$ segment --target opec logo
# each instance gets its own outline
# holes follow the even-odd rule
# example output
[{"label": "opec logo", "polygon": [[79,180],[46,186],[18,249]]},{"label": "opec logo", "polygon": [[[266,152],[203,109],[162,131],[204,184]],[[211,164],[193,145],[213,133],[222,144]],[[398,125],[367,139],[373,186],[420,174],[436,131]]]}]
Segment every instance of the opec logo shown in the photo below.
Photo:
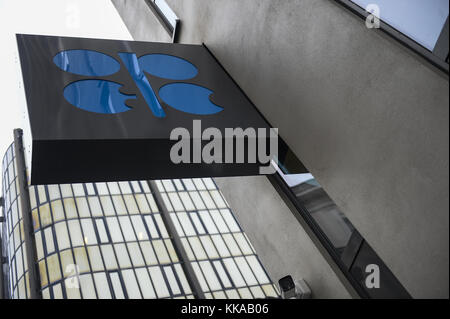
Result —
[{"label": "opec logo", "polygon": [[[164,118],[166,115],[157,96],[169,106],[180,111],[197,115],[207,115],[219,113],[223,108],[211,102],[208,97],[214,92],[202,86],[179,81],[193,79],[198,73],[198,69],[193,64],[186,60],[172,55],[162,54],[147,54],[138,58],[135,53],[117,53],[155,117]],[[86,50],[66,50],[57,54],[53,60],[54,64],[64,71],[79,75],[93,77],[92,79],[86,79],[75,81],[66,86],[63,93],[66,100],[77,108],[96,113],[107,114],[114,114],[133,110],[124,103],[129,99],[136,99],[136,95],[130,94],[124,94],[119,91],[122,85],[112,81],[96,78],[109,76],[119,72],[121,65],[117,60],[110,56],[96,51]],[[145,73],[157,77],[174,81],[175,82],[164,85],[156,92],[150,83]]]}]

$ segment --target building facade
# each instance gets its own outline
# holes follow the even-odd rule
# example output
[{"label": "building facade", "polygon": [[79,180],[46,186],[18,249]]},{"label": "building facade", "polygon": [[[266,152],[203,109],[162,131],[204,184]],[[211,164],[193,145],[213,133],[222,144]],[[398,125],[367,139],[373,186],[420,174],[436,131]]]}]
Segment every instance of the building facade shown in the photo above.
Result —
[{"label": "building facade", "polygon": [[[265,298],[278,296],[276,289],[259,260],[255,251],[213,180],[209,178],[165,180],[156,181],[152,190],[148,181],[141,181],[28,186],[31,212],[25,211],[21,205],[15,148],[13,143],[8,149],[2,163],[4,210],[4,221],[2,225],[2,253],[5,262],[2,266],[4,273],[4,294],[6,298],[30,298],[30,280],[38,280],[39,294],[45,299],[66,299],[179,298],[195,298],[188,276],[195,276],[204,298]],[[37,278],[30,278],[27,254],[31,249],[35,249],[36,257],[35,266],[39,269]],[[28,214],[32,217],[32,231],[35,247],[28,247],[25,242],[26,227],[24,221]],[[180,238],[185,254],[174,246],[174,237]],[[176,233],[172,233],[163,217],[169,217],[175,227]],[[190,264],[194,274],[186,274],[185,264]]]},{"label": "building facade", "polygon": [[[434,1],[434,13],[440,17],[442,32],[433,52],[407,37],[403,24],[393,31],[395,18],[413,17],[426,18],[430,8],[413,8],[426,2],[418,1],[404,6],[401,12],[389,11],[392,1],[371,1],[381,6],[381,16],[392,20],[380,22],[380,29],[367,27],[365,9],[358,6],[368,1],[326,0],[252,1],[192,0],[140,1],[112,0],[135,41],[176,42],[190,44],[205,44],[271,125],[279,129],[279,135],[327,193],[326,197],[313,185],[305,185],[290,189],[284,184],[262,176],[249,177],[215,178],[216,182],[238,217],[272,278],[280,278],[287,272],[297,279],[304,278],[311,286],[314,296],[320,298],[382,297],[449,298],[449,261],[448,132],[449,105],[448,64],[448,2]],[[381,272],[381,288],[386,288],[385,294],[379,289],[367,288],[365,281],[369,264],[378,264]],[[311,206],[321,197],[333,200],[319,210]],[[415,24],[422,32],[431,23]],[[174,14],[167,14],[161,3],[165,3]]]},{"label": "building facade", "polygon": [[[264,0],[251,2],[211,0],[111,0],[136,41],[203,44],[270,126],[278,128],[282,152],[278,173],[268,176],[242,176],[218,178],[25,186],[23,172],[15,163],[23,163],[11,147],[4,160],[4,214],[1,246],[5,255],[1,267],[6,296],[56,298],[192,298],[274,297],[278,294],[271,282],[290,274],[296,280],[305,279],[316,298],[449,298],[449,286],[448,105],[448,3],[444,0],[433,1],[440,20],[433,42],[407,34],[407,25],[392,26],[398,12],[388,10],[393,1],[372,0],[383,9],[379,30],[373,23],[376,19],[364,8],[362,0]],[[419,6],[416,11],[422,19],[429,10]],[[411,17],[401,10],[400,15]]]}]

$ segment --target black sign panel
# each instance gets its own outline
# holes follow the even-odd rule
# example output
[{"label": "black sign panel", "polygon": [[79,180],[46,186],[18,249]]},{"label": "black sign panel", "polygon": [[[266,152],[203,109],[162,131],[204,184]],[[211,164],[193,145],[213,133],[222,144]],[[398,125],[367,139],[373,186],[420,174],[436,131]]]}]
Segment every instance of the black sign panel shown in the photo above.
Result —
[{"label": "black sign panel", "polygon": [[[189,45],[60,37],[19,34],[17,38],[28,109],[32,141],[31,184],[43,184],[77,182],[217,176],[258,175],[261,162],[227,163],[217,161],[213,163],[174,163],[170,157],[170,150],[177,141],[169,139],[174,128],[186,128],[190,133],[190,144],[194,143],[193,128],[194,120],[201,120],[201,130],[211,127],[217,128],[225,141],[225,128],[269,128],[267,123],[205,47],[200,45]],[[195,148],[191,150],[190,158],[194,158]],[[204,146],[209,141],[201,141]]]}]

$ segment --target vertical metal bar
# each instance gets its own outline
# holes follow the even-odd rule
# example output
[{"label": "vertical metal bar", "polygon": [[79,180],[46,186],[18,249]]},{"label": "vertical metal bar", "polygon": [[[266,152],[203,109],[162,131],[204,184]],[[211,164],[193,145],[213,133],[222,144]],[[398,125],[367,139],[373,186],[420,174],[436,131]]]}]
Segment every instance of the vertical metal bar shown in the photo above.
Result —
[{"label": "vertical metal bar", "polygon": [[40,289],[40,277],[38,269],[36,245],[35,241],[32,218],[29,192],[27,179],[25,159],[22,135],[23,135],[23,131],[20,129],[14,129],[14,136],[15,158],[17,170],[20,199],[22,210],[25,242],[27,249],[27,253],[26,257],[28,266],[30,291],[28,295],[29,299],[42,299],[42,295]]},{"label": "vertical metal bar", "polygon": [[189,260],[180,238],[178,234],[171,218],[168,210],[159,191],[155,181],[148,181],[149,186],[155,199],[155,201],[161,213],[161,216],[174,245],[174,247],[181,262],[181,265],[185,273],[187,279],[195,297],[198,299],[205,299],[205,296],[199,282],[194,270]]}]

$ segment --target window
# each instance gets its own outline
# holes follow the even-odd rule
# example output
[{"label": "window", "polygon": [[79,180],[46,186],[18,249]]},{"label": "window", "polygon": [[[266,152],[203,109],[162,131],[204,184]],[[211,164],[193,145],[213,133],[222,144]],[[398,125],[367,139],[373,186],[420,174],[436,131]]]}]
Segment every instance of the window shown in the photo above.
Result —
[{"label": "window", "polygon": [[[267,275],[247,237],[239,225],[223,196],[211,178],[155,181],[155,187],[144,181],[29,186],[36,254],[39,276],[31,279],[27,257],[30,251],[24,241],[24,222],[19,194],[16,190],[17,172],[14,168],[12,145],[3,161],[3,186],[5,222],[0,225],[2,229],[0,244],[7,254],[7,261],[1,268],[0,276],[8,286],[0,284],[0,291],[9,297],[18,298],[30,297],[30,283],[37,283],[44,299],[81,298],[195,298],[188,279],[191,275],[183,265],[191,262],[207,298],[277,298],[279,294]],[[174,239],[181,236],[181,244],[185,246],[188,257],[180,253],[178,244]],[[15,173],[6,189],[5,183],[10,171]],[[175,224],[175,230],[166,220],[170,218]]]},{"label": "window", "polygon": [[156,16],[162,25],[170,35],[174,43],[177,42],[176,35],[177,37],[177,30],[179,23],[179,19],[172,9],[168,5],[165,0],[146,0],[150,8]]},{"label": "window", "polygon": [[346,6],[359,15],[367,19],[370,14],[380,19],[380,29],[395,38],[421,55],[440,68],[448,73],[448,57],[449,51],[448,40],[448,25],[449,5],[448,0],[380,0],[338,0],[338,2]]},{"label": "window", "polygon": [[[342,272],[361,297],[366,298],[410,298],[409,294],[376,253],[364,239],[313,176],[308,171],[284,142],[280,138],[280,148],[278,161],[277,174],[268,175],[269,179],[285,200],[289,202],[288,206],[293,208],[294,215],[299,219],[305,221]],[[366,275],[365,270],[367,266],[372,264],[377,265],[381,274],[380,279],[380,289],[376,289],[376,293],[366,287],[365,283]]]}]

